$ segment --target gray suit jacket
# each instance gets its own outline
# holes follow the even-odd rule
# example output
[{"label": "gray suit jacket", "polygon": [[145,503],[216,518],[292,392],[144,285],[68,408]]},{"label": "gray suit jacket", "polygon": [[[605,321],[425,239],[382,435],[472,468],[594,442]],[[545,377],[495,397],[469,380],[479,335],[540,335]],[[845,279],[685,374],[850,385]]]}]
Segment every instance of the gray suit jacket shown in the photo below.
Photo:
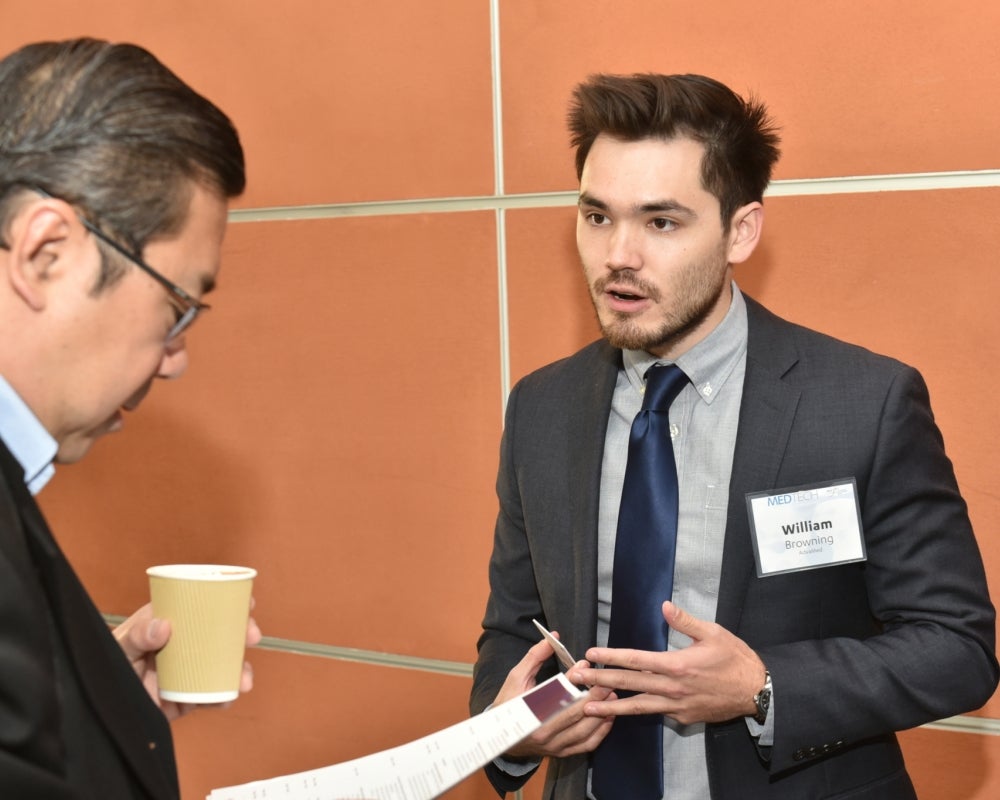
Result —
[{"label": "gray suit jacket", "polygon": [[[997,686],[993,610],[977,544],[920,375],[909,366],[781,320],[747,297],[749,335],[746,373],[733,468],[716,621],[756,649],[772,674],[775,694],[775,743],[768,754],[759,752],[742,719],[707,726],[706,750],[713,800],[826,798],[853,790],[852,798],[906,799],[914,796],[893,732],[980,707]],[[479,645],[471,704],[474,714],[494,700],[507,674],[539,636],[530,622],[534,616],[560,632],[570,651],[580,655],[596,642],[598,497],[605,432],[621,354],[602,341],[524,378],[510,394],[497,485],[500,506],[490,567],[491,590]],[[867,561],[757,578],[745,495],[852,476],[857,481]],[[585,796],[587,757],[552,760],[544,797],[579,800]],[[501,794],[523,784],[490,767],[487,772]]]}]

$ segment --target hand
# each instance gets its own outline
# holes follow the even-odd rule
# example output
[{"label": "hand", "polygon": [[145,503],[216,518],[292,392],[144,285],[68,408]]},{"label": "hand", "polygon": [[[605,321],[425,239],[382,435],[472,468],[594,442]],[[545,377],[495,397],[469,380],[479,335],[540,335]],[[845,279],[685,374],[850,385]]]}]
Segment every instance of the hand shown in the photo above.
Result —
[{"label": "hand", "polygon": [[[170,622],[165,620],[154,618],[151,605],[147,603],[114,629],[113,634],[151,697],[169,719],[173,720],[197,708],[196,704],[185,704],[162,700],[159,696],[154,654],[165,646],[170,636]],[[254,646],[261,641],[261,633],[252,616],[248,621],[246,642],[248,647]],[[245,661],[240,686],[240,692],[249,692],[253,685],[253,675],[250,663]]]},{"label": "hand", "polygon": [[684,725],[700,722],[717,722],[754,714],[756,709],[752,699],[765,682],[765,668],[760,658],[745,642],[717,624],[698,619],[670,602],[664,602],[663,615],[669,626],[693,639],[692,644],[684,649],[666,652],[653,652],[628,649],[592,648],[586,653],[591,662],[605,665],[605,669],[574,669],[569,676],[571,680],[588,685],[635,692],[633,696],[611,701],[587,702],[584,714],[600,717],[611,715],[665,714]]},{"label": "hand", "polygon": [[[573,704],[546,722],[523,741],[504,754],[506,758],[526,758],[539,759],[545,756],[562,757],[594,750],[607,734],[613,723],[613,718],[589,717],[583,714],[583,700]],[[546,641],[542,640],[530,648],[521,662],[512,669],[494,702],[496,706],[535,687],[537,674],[543,664],[553,656],[553,650]],[[598,687],[589,690],[587,700],[603,701],[616,698],[611,690]],[[590,667],[587,661],[579,661],[573,668]]]}]

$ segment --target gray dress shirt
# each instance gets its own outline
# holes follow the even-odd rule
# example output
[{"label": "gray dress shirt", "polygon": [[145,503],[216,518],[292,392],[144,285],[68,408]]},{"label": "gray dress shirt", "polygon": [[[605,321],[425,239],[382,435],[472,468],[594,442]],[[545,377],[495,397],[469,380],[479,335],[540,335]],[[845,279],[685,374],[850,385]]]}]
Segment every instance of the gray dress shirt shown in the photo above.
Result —
[{"label": "gray dress shirt", "polygon": [[[673,595],[672,600],[694,616],[707,620],[715,620],[728,506],[729,487],[746,363],[747,321],[744,298],[733,284],[734,297],[727,315],[716,330],[675,362],[691,380],[670,407],[669,419],[679,483],[679,514]],[[599,524],[597,644],[604,647],[608,639],[615,540],[631,422],[641,408],[645,373],[654,363],[666,363],[642,351],[624,351],[610,414],[602,466]],[[709,794],[703,723],[684,726],[664,717],[664,787],[666,800],[704,800]],[[671,629],[667,649],[680,649],[691,643],[689,638]],[[650,602],[661,603],[664,598],[650,598]]]}]

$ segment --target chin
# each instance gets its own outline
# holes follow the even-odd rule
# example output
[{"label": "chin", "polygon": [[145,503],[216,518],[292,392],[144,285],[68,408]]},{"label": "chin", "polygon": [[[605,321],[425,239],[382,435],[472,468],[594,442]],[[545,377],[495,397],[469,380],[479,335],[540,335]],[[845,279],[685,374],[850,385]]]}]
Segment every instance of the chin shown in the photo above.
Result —
[{"label": "chin", "polygon": [[675,336],[675,332],[671,330],[645,328],[630,321],[615,320],[610,324],[602,324],[602,331],[605,337],[611,345],[617,348],[628,350],[650,350],[660,347],[671,342]]},{"label": "chin", "polygon": [[101,434],[99,433],[92,433],[83,437],[61,442],[54,461],[59,464],[72,464],[77,462],[84,458],[89,452]]}]

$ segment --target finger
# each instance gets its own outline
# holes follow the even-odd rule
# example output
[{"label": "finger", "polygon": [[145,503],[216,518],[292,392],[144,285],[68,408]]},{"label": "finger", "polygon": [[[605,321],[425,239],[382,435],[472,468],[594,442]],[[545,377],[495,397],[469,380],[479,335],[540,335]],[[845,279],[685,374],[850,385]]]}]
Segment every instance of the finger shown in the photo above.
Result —
[{"label": "finger", "polygon": [[262,633],[258,625],[253,617],[249,617],[247,628],[246,644],[249,648],[258,645],[262,638]]},{"label": "finger", "polygon": [[590,681],[590,685],[601,688],[607,692],[616,690],[622,692],[663,694],[671,690],[676,684],[675,680],[669,677],[652,671],[624,669],[607,669],[586,671],[583,675],[584,679]]},{"label": "finger", "polygon": [[544,639],[530,647],[520,662],[512,669],[504,686],[501,691],[501,696],[506,694],[504,689],[512,689],[515,694],[520,694],[534,686],[536,677],[543,664],[555,654],[552,648]]},{"label": "finger", "polygon": [[493,704],[500,704],[522,694],[535,686],[537,675],[542,666],[554,653],[550,645],[543,639],[530,647],[521,660],[509,672],[495,699]]},{"label": "finger", "polygon": [[708,623],[690,614],[670,601],[665,601],[661,609],[665,620],[671,628],[697,641],[705,638],[709,631]]},{"label": "finger", "polygon": [[601,717],[626,716],[652,714],[668,714],[676,705],[668,698],[653,694],[641,693],[629,697],[603,701],[588,702],[584,708],[584,714],[588,716]]},{"label": "finger", "polygon": [[587,657],[592,663],[601,664],[607,667],[615,667],[623,669],[654,671],[664,654],[660,652],[655,652],[623,648],[608,648],[594,647],[587,651]]},{"label": "finger", "polygon": [[525,740],[508,752],[512,756],[549,756],[562,757],[592,750],[607,734],[614,720],[584,716],[578,704],[548,721]]},{"label": "finger", "polygon": [[137,624],[152,618],[151,604],[146,604],[133,613],[133,614],[114,628],[112,632],[115,638],[120,642],[128,635],[130,629]]},{"label": "finger", "polygon": [[543,639],[531,646],[518,666],[526,666],[529,676],[534,677],[542,666],[546,662],[554,655],[554,650],[546,640]]},{"label": "finger", "polygon": [[253,687],[253,668],[251,662],[244,662],[240,683],[239,692],[244,693],[251,691]]},{"label": "finger", "polygon": [[593,717],[583,716],[575,725],[562,731],[547,742],[546,749],[552,755],[563,757],[593,750],[606,736],[614,722],[613,717]]},{"label": "finger", "polygon": [[151,617],[151,610],[148,615],[138,613],[123,624],[120,631],[116,633],[116,637],[126,656],[131,661],[135,661],[159,650],[166,644],[170,636],[170,623],[166,620]]}]

